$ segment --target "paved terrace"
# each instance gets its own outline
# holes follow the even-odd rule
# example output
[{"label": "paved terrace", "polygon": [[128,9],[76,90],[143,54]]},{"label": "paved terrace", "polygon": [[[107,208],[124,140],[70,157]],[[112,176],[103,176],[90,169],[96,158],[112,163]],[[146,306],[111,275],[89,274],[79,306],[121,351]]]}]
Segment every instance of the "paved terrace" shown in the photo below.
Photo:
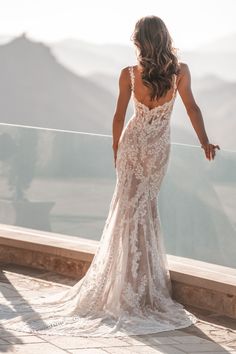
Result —
[{"label": "paved terrace", "polygon": [[[159,333],[157,334],[138,336],[132,336],[125,338],[96,338],[92,339],[88,338],[60,336],[33,335],[25,333],[6,330],[0,327],[0,352],[5,353],[32,354],[61,354],[65,353],[82,354],[123,354],[138,353],[147,354],[151,353],[182,354],[186,353],[203,354],[211,354],[236,353],[236,321],[232,319],[212,313],[210,314],[204,310],[194,309],[193,307],[185,306],[199,318],[200,322],[184,329]],[[27,267],[1,264],[0,285],[0,304],[4,307],[4,302],[14,297],[24,297],[25,294],[34,296],[40,291],[56,291],[75,284],[76,280],[44,270],[37,270]]]}]

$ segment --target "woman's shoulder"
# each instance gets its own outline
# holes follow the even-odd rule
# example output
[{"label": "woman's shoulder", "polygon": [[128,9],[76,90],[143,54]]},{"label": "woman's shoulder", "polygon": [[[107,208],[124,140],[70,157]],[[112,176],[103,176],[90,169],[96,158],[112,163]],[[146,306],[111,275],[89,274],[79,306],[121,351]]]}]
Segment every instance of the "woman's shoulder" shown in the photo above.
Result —
[{"label": "woman's shoulder", "polygon": [[[127,85],[129,85],[131,88],[132,74],[132,69],[136,68],[135,67],[135,65],[131,65],[129,66],[128,66],[121,68],[120,73],[120,81]],[[134,76],[134,72],[133,70],[133,74]]]},{"label": "woman's shoulder", "polygon": [[183,75],[190,70],[189,69],[189,68],[187,63],[185,62],[179,62],[179,69],[180,67],[179,75],[177,76],[181,76]]},{"label": "woman's shoulder", "polygon": [[120,77],[124,79],[124,80],[127,79],[125,80],[129,79],[130,73],[130,69],[131,71],[132,66],[127,66],[120,69]]},{"label": "woman's shoulder", "polygon": [[126,73],[126,75],[133,66],[134,68],[134,65],[129,65],[131,66],[128,66],[121,68],[121,73]]},{"label": "woman's shoulder", "polygon": [[178,87],[180,80],[186,78],[184,77],[189,77],[190,73],[188,65],[186,62],[179,62],[179,69],[180,69],[177,75],[177,87]]}]

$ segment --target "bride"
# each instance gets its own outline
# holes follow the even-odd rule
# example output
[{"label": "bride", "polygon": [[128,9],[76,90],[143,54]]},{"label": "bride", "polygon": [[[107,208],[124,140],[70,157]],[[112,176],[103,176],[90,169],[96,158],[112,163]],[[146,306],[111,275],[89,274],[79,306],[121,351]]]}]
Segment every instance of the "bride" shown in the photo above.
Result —
[{"label": "bride", "polygon": [[[113,141],[114,163],[116,171],[116,183],[108,214],[98,248],[88,271],[81,280],[71,288],[57,294],[48,294],[34,299],[26,298],[22,301],[15,301],[14,308],[18,310],[11,317],[10,304],[3,313],[4,319],[1,323],[9,329],[34,333],[82,336],[124,336],[154,333],[187,327],[195,323],[198,319],[173,298],[171,283],[158,208],[158,196],[163,178],[167,170],[171,148],[170,135],[171,115],[177,91],[180,95],[206,157],[209,161],[215,158],[215,149],[220,147],[209,142],[200,109],[194,99],[191,89],[190,71],[187,64],[178,62],[175,50],[172,45],[172,40],[164,22],[158,16],[147,16],[137,20],[132,37],[137,55],[137,65],[122,68],[119,79],[119,94],[113,121]],[[125,113],[132,94],[134,112],[124,129]]]}]

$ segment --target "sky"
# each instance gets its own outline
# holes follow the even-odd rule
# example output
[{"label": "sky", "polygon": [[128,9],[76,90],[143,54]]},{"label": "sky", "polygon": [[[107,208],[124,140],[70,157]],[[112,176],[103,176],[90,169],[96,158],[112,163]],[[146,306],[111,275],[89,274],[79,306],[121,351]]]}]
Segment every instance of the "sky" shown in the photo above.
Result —
[{"label": "sky", "polygon": [[236,0],[148,0],[144,1],[136,0],[120,0],[116,1],[110,0],[42,0],[38,1],[26,0],[0,0],[0,36],[16,36],[26,31],[28,37],[46,42],[59,41],[66,38],[72,38],[97,43],[116,43],[132,45],[130,39],[135,23],[140,17],[148,15],[158,15],[166,24],[176,47],[182,50],[189,50],[194,49],[213,40],[232,33],[236,33],[236,23],[235,19],[236,7]]}]

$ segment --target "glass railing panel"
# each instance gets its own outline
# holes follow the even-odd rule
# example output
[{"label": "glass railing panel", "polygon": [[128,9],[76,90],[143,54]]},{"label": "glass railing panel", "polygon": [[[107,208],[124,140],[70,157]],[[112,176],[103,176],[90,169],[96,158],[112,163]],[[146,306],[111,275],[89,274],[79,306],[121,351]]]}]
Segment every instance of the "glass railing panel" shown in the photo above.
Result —
[{"label": "glass railing panel", "polygon": [[218,264],[229,266],[236,267],[236,259],[235,255],[236,245],[236,153],[232,151],[220,150],[216,150],[216,155],[215,159],[210,161],[205,158],[204,150],[199,147],[181,144],[172,144],[170,159],[168,170],[159,195],[159,208],[167,252],[171,254],[192,258]]},{"label": "glass railing panel", "polygon": [[[116,181],[116,175],[113,161],[112,140],[110,135],[88,134],[80,132],[64,131],[0,124],[0,223],[56,233],[63,235],[88,238],[96,240],[100,239],[108,212]],[[172,143],[170,159],[167,172],[162,184],[158,199],[158,203],[163,234],[167,253],[196,259],[218,264],[235,267],[236,263],[235,251],[236,247],[236,200],[235,196],[236,182],[236,152],[220,149],[214,161],[209,161],[205,158],[203,150],[198,146]]]},{"label": "glass railing panel", "polygon": [[115,184],[115,170],[113,166],[113,155],[111,147],[111,136],[106,136],[33,128],[28,128],[21,126],[13,126],[0,124],[0,149],[1,153],[0,160],[0,199],[0,223],[59,233],[69,235],[95,239],[99,240],[108,209],[110,200]]}]

